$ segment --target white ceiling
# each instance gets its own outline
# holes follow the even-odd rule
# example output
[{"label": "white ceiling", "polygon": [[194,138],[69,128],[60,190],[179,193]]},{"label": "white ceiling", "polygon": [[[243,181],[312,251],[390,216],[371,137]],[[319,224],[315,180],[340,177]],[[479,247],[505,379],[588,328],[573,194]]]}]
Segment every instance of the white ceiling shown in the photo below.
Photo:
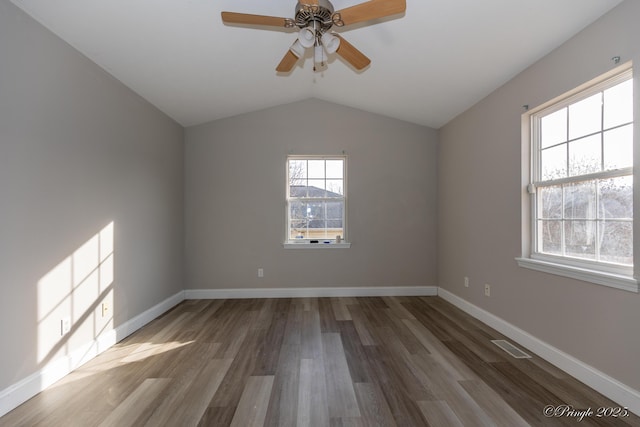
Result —
[{"label": "white ceiling", "polygon": [[[298,100],[313,97],[435,128],[440,127],[565,41],[623,0],[407,0],[406,14],[336,30],[373,61],[363,72],[356,72],[339,57],[332,55],[324,72],[314,72],[311,57],[301,60],[290,74],[280,76],[274,69],[296,36],[293,32],[224,25],[219,17],[222,10],[293,18],[296,0],[11,0],[17,5],[129,87],[184,126],[188,126]],[[332,0],[336,11],[363,1],[359,0]]]}]

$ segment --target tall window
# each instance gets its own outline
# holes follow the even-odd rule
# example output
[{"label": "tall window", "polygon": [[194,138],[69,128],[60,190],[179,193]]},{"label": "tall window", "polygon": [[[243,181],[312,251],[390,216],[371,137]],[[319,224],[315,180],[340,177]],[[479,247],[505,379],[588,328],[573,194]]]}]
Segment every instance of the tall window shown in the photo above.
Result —
[{"label": "tall window", "polygon": [[533,197],[532,222],[532,257],[545,260],[631,276],[633,272],[633,97],[632,70],[628,70],[531,114],[532,156],[532,185],[528,188]]},{"label": "tall window", "polygon": [[345,239],[346,189],[346,158],[342,156],[288,156],[287,163],[287,240],[289,243],[318,241],[318,243],[341,241]]}]

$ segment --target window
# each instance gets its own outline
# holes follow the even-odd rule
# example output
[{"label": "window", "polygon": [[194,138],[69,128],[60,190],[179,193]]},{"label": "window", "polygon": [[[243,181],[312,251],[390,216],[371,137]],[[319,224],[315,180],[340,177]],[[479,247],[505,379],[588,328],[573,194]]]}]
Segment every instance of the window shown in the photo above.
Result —
[{"label": "window", "polygon": [[[547,271],[609,285],[613,278],[620,278],[619,287],[637,290],[637,283],[633,278],[633,93],[632,70],[628,68],[623,72],[600,81],[559,101],[528,113],[530,131],[531,163],[529,192],[531,196],[531,259],[553,267]],[[605,273],[592,281],[589,277],[591,273]],[[531,263],[525,262],[523,266],[530,267]]]},{"label": "window", "polygon": [[346,233],[346,156],[289,156],[287,160],[287,227],[285,244],[313,243],[337,245],[344,248]]}]

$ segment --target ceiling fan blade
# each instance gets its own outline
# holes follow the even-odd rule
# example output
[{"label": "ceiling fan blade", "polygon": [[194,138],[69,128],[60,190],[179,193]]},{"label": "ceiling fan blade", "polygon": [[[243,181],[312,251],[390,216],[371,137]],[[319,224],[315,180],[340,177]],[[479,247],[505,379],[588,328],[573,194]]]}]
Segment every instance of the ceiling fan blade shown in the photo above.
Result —
[{"label": "ceiling fan blade", "polygon": [[230,12],[221,12],[222,20],[226,23],[237,24],[260,25],[265,26],[284,27],[289,28],[290,26],[291,19],[270,16],[249,14]]},{"label": "ceiling fan blade", "polygon": [[406,9],[406,0],[371,0],[338,11],[334,16],[339,16],[339,20],[348,25],[380,18],[404,12]]},{"label": "ceiling fan blade", "polygon": [[287,50],[287,52],[284,56],[279,64],[276,68],[276,71],[281,72],[290,72],[293,68],[299,59],[291,50]]},{"label": "ceiling fan blade", "polygon": [[363,69],[370,64],[371,60],[367,57],[361,52],[343,38],[342,36],[335,34],[335,36],[340,38],[340,43],[336,53],[358,70],[362,70]]}]

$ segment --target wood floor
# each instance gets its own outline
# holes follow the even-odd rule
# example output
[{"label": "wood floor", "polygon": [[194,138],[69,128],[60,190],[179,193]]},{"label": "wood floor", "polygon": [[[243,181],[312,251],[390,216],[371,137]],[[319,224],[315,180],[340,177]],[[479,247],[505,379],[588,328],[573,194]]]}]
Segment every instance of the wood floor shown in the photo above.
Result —
[{"label": "wood floor", "polygon": [[[489,341],[506,338],[438,297],[386,297],[382,298],[319,298],[228,300],[187,300],[0,419],[0,426],[245,426],[482,426],[629,425],[640,426],[640,418],[632,415],[597,418],[597,408],[615,408],[619,406],[537,357],[529,359],[515,359]],[[571,405],[575,411],[591,408],[594,413],[579,420],[576,412],[548,418],[542,412],[547,405]]]}]

